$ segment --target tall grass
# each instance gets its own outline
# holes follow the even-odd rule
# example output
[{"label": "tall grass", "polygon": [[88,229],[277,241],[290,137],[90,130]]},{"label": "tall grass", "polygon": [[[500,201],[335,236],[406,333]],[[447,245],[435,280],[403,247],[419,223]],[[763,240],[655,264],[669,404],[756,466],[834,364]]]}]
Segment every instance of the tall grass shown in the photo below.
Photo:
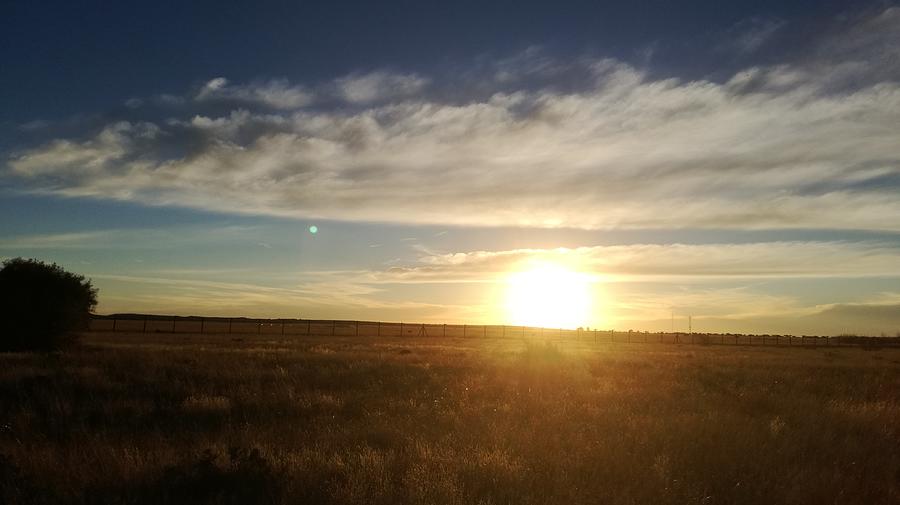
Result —
[{"label": "tall grass", "polygon": [[79,350],[56,356],[0,355],[0,494],[3,503],[331,503],[350,504],[589,503],[627,504],[900,503],[900,350],[739,348],[499,340],[245,337],[94,335]]}]

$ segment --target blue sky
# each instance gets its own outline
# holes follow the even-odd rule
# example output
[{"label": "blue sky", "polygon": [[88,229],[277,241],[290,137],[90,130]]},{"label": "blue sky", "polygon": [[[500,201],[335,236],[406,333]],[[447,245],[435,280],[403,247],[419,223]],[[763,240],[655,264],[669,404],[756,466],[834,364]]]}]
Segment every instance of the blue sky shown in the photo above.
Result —
[{"label": "blue sky", "polygon": [[506,276],[534,260],[557,262],[590,276],[595,305],[585,325],[661,330],[692,315],[698,329],[789,333],[900,332],[900,85],[900,8],[890,2],[661,2],[619,3],[320,3],[156,3],[140,6],[76,3],[6,5],[0,28],[0,257],[28,256],[56,262],[91,277],[101,290],[99,311],[462,322],[512,322],[502,310]]}]

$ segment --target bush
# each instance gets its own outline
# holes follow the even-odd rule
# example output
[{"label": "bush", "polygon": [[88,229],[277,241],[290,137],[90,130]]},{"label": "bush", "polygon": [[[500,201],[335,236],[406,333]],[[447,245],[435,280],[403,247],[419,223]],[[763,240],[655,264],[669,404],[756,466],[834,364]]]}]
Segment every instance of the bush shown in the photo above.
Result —
[{"label": "bush", "polygon": [[0,452],[0,503],[12,505],[21,504],[31,504],[48,501],[46,500],[39,500],[38,488],[30,477],[23,474],[18,466],[9,457]]},{"label": "bush", "polygon": [[53,351],[74,339],[73,332],[87,329],[91,314],[97,303],[97,290],[82,276],[68,272],[55,264],[47,264],[38,260],[15,258],[4,262],[0,275],[0,351]]},{"label": "bush", "polygon": [[209,449],[197,460],[180,465],[167,468],[160,479],[152,484],[141,495],[147,503],[160,504],[186,504],[249,505],[254,504],[267,505],[281,502],[282,491],[282,477],[256,449],[231,447],[225,457]]}]

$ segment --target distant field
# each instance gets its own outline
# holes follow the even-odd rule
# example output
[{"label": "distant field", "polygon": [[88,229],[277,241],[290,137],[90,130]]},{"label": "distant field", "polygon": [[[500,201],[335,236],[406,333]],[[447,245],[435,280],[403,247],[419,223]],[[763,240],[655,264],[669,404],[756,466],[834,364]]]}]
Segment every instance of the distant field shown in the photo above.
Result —
[{"label": "distant field", "polygon": [[900,504],[900,349],[749,347],[481,338],[307,337],[91,333],[81,349],[58,356],[0,355],[0,503],[116,503],[533,504]]}]

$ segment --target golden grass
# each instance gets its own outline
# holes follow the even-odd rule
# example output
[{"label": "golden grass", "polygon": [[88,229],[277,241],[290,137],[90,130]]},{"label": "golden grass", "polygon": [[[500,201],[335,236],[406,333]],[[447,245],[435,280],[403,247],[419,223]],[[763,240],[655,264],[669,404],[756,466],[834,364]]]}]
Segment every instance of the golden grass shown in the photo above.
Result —
[{"label": "golden grass", "polygon": [[900,503],[900,350],[765,348],[526,341],[514,339],[314,338],[89,334],[82,348],[59,356],[0,354],[0,501],[7,503],[460,503],[757,504]]}]

